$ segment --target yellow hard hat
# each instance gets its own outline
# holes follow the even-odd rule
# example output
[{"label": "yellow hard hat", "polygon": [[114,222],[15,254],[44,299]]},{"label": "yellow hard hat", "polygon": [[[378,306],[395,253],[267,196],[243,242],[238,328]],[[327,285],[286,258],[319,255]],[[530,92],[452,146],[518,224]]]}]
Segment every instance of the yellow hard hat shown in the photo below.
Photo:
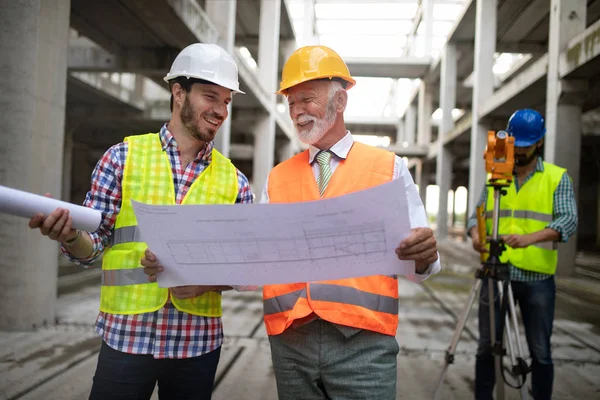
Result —
[{"label": "yellow hard hat", "polygon": [[283,68],[280,89],[275,93],[285,95],[288,89],[301,83],[312,80],[328,78],[338,78],[343,80],[347,83],[345,88],[349,89],[354,86],[356,82],[351,76],[348,67],[339,55],[333,50],[325,46],[319,45],[315,46],[307,46],[297,49],[288,59]]}]

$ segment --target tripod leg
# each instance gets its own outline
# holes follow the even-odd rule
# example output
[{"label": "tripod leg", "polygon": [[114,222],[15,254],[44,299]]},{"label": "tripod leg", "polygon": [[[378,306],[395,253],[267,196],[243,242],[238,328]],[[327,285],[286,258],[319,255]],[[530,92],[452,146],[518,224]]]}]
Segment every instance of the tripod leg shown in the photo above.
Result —
[{"label": "tripod leg", "polygon": [[[496,316],[494,288],[494,280],[488,277],[488,297],[490,320],[490,327],[491,344],[494,349],[496,342]],[[496,400],[505,400],[504,391],[504,382],[502,374],[502,356],[499,354],[494,354],[495,370]]]},{"label": "tripod leg", "polygon": [[[523,353],[520,340],[520,335],[516,316],[516,312],[513,294],[511,286],[509,282],[508,289],[508,294],[509,314],[506,315],[506,322],[505,322],[508,345],[512,366],[518,366],[518,360],[523,358]],[[519,375],[517,379],[518,385],[522,385],[520,389],[521,399],[525,400],[529,398],[526,385],[525,386],[526,375]],[[498,282],[499,293],[501,297],[503,294],[502,282]]]},{"label": "tripod leg", "polygon": [[444,380],[449,365],[453,362],[455,350],[466,322],[469,313],[472,307],[474,301],[480,289],[482,282],[480,279],[476,279],[471,289],[467,303],[462,311],[458,321],[448,350],[446,351],[445,360],[438,382],[435,392],[434,397],[435,400],[439,399],[440,390]]}]

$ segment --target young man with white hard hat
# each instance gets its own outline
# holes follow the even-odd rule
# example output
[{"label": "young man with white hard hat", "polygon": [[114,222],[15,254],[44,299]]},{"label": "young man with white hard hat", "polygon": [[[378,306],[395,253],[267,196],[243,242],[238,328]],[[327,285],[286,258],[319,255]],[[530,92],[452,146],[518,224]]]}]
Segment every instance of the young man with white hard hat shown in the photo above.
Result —
[{"label": "young man with white hard hat", "polygon": [[31,219],[30,226],[60,243],[64,253],[74,262],[89,267],[103,252],[100,310],[95,329],[103,338],[90,399],[149,399],[158,381],[160,399],[210,399],[223,337],[221,317],[221,291],[232,288],[228,286],[186,286],[167,289],[149,282],[140,263],[147,251],[146,243],[139,242],[131,200],[154,204],[218,204],[251,203],[253,197],[247,178],[213,147],[213,139],[228,114],[228,106],[234,93],[240,93],[237,68],[233,58],[218,46],[211,44],[192,44],[179,53],[165,79],[170,88],[172,117],[157,133],[131,136],[110,148],[99,161],[92,175],[92,186],[83,204],[102,211],[102,223],[96,232],[82,232],[71,228],[71,218],[67,210],[58,209],[49,215],[38,215]]}]

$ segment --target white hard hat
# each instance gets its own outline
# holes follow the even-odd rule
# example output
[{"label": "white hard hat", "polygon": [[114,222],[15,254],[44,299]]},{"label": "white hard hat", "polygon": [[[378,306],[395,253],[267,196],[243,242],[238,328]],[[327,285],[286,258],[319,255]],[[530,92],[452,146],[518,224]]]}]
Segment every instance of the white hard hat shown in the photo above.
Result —
[{"label": "white hard hat", "polygon": [[169,72],[163,79],[167,82],[178,77],[194,78],[208,81],[231,90],[235,93],[245,94],[239,90],[238,73],[238,69],[232,57],[222,48],[214,44],[196,43],[186,47],[178,54],[173,63]]}]

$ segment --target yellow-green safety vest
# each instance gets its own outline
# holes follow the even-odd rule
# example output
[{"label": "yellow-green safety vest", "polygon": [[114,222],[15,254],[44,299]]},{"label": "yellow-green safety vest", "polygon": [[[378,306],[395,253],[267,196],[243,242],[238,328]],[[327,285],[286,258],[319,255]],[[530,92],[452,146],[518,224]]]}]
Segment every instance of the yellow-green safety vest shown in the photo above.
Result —
[{"label": "yellow-green safety vest", "polygon": [[[108,249],[104,254],[102,266],[102,280],[100,310],[111,314],[136,314],[155,311],[163,307],[168,299],[168,289],[159,287],[157,283],[149,283],[140,263],[147,245],[139,240],[139,235],[136,228],[137,223],[131,200],[154,205],[176,205],[175,192],[170,161],[162,146],[159,135],[152,133],[127,137],[128,151],[122,178],[122,202]],[[181,204],[234,204],[237,197],[238,189],[236,169],[230,161],[213,148],[211,164],[195,179]],[[213,291],[191,299],[178,299],[172,296],[171,301],[177,309],[194,315],[218,317],[222,315],[221,295]]]},{"label": "yellow-green safety vest", "polygon": [[[506,190],[507,194],[500,198],[498,233],[502,235],[517,234],[521,235],[533,233],[544,229],[553,221],[554,193],[562,177],[566,170],[550,163],[544,162],[544,171],[535,173],[517,193],[514,180]],[[540,242],[522,249],[515,249],[508,246],[500,258],[501,262],[508,262],[521,269],[548,274],[555,274],[557,265],[557,244],[553,242]],[[492,234],[494,200],[493,195],[493,188],[489,187],[488,192],[486,210],[486,224],[488,236]]]}]

